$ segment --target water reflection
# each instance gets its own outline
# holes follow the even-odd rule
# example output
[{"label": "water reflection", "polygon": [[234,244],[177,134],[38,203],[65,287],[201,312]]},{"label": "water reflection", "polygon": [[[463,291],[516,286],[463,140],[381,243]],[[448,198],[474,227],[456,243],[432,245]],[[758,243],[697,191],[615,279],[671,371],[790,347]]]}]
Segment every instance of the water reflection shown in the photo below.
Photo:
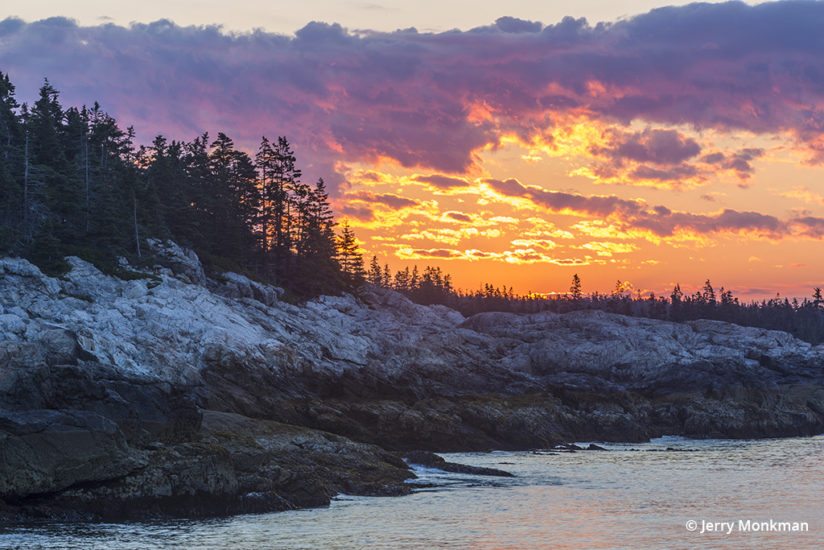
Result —
[{"label": "water reflection", "polygon": [[[420,483],[434,484],[403,498],[338,497],[329,508],[196,522],[186,521],[145,524],[55,525],[0,531],[0,548],[76,548],[80,549],[147,548],[434,548],[633,548],[688,547],[819,548],[824,540],[824,525],[820,519],[824,496],[824,436],[815,438],[754,441],[696,441],[666,438],[642,445],[605,445],[610,452],[449,454],[447,460],[510,470],[516,478],[488,478],[443,473],[433,469],[419,469]],[[690,533],[684,526],[689,519],[718,521],[742,519],[808,521],[808,533]]]}]

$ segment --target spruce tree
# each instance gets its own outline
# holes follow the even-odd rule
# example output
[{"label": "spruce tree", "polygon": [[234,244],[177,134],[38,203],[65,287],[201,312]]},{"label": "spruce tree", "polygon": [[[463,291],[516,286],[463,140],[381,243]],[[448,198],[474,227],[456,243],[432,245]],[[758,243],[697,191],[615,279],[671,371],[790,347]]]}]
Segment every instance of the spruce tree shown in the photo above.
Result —
[{"label": "spruce tree", "polygon": [[270,248],[272,228],[274,224],[274,215],[272,207],[274,162],[275,155],[270,141],[264,135],[255,158],[255,163],[259,176],[260,198],[260,206],[258,212],[258,223],[260,227],[260,240],[259,245],[261,254],[265,257]]},{"label": "spruce tree", "polygon": [[577,273],[575,273],[572,278],[572,282],[570,288],[570,294],[571,298],[575,301],[580,301],[583,297],[581,280]]},{"label": "spruce tree", "polygon": [[359,247],[356,238],[347,221],[344,221],[338,243],[338,262],[350,285],[356,285],[362,282],[365,278],[365,271],[362,256],[359,251]]},{"label": "spruce tree", "polygon": [[324,181],[321,177],[316,183],[315,187],[309,191],[305,208],[303,228],[294,273],[292,279],[292,286],[298,294],[310,296],[325,293],[335,293],[345,285],[337,259],[336,238],[334,231],[335,223]]},{"label": "spruce tree", "polygon": [[0,253],[7,253],[17,248],[21,235],[23,204],[23,186],[22,182],[23,168],[23,130],[17,111],[19,107],[15,97],[15,89],[8,76],[0,71]]},{"label": "spruce tree", "polygon": [[377,286],[383,286],[383,274],[379,263],[378,262],[377,257],[373,255],[370,261],[370,264],[367,276],[367,281],[371,284]]}]

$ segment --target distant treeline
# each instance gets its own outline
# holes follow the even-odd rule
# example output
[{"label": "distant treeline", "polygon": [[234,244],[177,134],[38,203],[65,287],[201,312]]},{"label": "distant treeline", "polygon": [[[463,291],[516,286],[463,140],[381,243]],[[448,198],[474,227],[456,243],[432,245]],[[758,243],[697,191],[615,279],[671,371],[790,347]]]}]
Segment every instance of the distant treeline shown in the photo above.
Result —
[{"label": "distant treeline", "polygon": [[584,294],[582,282],[577,273],[573,276],[568,293],[548,296],[534,294],[518,295],[510,288],[487,284],[481,289],[471,292],[454,289],[450,275],[435,267],[405,269],[392,274],[388,266],[381,267],[374,256],[367,271],[367,281],[375,285],[400,291],[419,304],[442,304],[468,315],[490,311],[529,313],[548,311],[562,313],[579,310],[596,310],[638,317],[645,317],[680,322],[699,319],[719,320],[754,327],[785,331],[813,344],[824,343],[824,301],[821,288],[814,288],[810,297],[802,300],[777,297],[768,300],[741,302],[732,292],[721,287],[717,292],[708,279],[702,289],[691,294],[685,294],[677,284],[669,296],[643,295],[637,291],[634,295],[623,281],[617,281],[613,292]]},{"label": "distant treeline", "polygon": [[244,272],[262,280],[283,286],[300,297],[339,292],[360,283],[364,267],[353,233],[346,225],[339,237],[334,232],[335,223],[323,179],[311,185],[302,182],[292,147],[284,136],[271,141],[264,137],[254,158],[236,149],[232,140],[222,132],[212,141],[206,133],[190,142],[170,141],[159,135],[150,146],[135,147],[132,127],[124,130],[96,104],[90,108],[65,108],[60,104],[58,92],[46,80],[34,105],[18,104],[9,76],[0,73],[0,253],[24,256],[48,272],[58,273],[66,268],[63,257],[76,254],[110,273],[119,271],[117,258],[123,256],[138,264],[146,260],[145,238],[171,239],[196,251],[210,268]]}]

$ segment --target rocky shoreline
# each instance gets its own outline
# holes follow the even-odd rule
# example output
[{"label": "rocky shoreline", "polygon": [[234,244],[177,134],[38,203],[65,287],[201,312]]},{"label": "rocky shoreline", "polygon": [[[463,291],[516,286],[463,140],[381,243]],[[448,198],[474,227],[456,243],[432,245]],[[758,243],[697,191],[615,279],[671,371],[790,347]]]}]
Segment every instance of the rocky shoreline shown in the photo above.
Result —
[{"label": "rocky shoreline", "polygon": [[679,324],[593,312],[523,315],[488,313],[466,318],[448,308],[419,306],[390,291],[366,287],[358,297],[324,297],[299,307],[280,300],[280,291],[232,273],[208,278],[194,254],[171,243],[152,242],[158,265],[132,281],[114,279],[75,257],[68,260],[73,269],[62,278],[49,278],[23,259],[0,258],[0,518],[6,521],[31,519],[106,520],[210,516],[326,505],[335,494],[392,495],[408,493],[411,473],[402,457],[410,451],[457,451],[548,448],[573,440],[640,441],[666,434],[703,438],[746,438],[812,435],[824,432],[824,346],[815,347],[783,333],[708,321]]}]

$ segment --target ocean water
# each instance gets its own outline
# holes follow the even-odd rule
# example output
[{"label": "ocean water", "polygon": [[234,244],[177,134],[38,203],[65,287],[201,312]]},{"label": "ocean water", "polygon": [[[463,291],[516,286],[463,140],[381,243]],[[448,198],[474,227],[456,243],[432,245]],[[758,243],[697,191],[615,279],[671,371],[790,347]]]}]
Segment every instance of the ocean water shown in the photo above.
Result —
[{"label": "ocean water", "polygon": [[[516,478],[493,478],[444,473],[426,469],[418,470],[419,483],[433,484],[404,497],[367,498],[341,495],[328,508],[200,521],[149,523],[0,527],[0,548],[120,549],[175,548],[197,549],[324,548],[690,548],[824,548],[824,436],[809,438],[741,441],[662,438],[646,444],[604,444],[610,452],[541,453],[509,452],[446,454],[448,460],[509,470]],[[797,528],[807,531],[782,531],[783,525],[770,522],[798,522]],[[719,531],[701,531],[706,522],[716,523]],[[689,521],[696,522],[694,532],[687,529]]]}]

